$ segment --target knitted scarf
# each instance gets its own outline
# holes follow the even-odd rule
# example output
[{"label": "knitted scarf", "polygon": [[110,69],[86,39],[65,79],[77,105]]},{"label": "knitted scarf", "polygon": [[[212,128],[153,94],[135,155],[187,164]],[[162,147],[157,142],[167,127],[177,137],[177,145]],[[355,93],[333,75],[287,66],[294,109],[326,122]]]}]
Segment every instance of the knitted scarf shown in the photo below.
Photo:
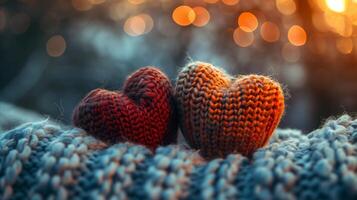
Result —
[{"label": "knitted scarf", "polygon": [[112,145],[108,145],[96,139],[80,129],[73,128],[64,130],[45,121],[25,124],[7,132],[0,134],[0,199],[22,199],[26,198],[37,199],[144,199],[357,199],[357,120],[345,115],[335,120],[329,120],[319,129],[305,135],[296,130],[276,130],[268,145],[257,150],[250,159],[239,154],[231,154],[226,157],[208,161],[201,158],[199,154],[181,145],[161,146],[154,153],[145,147],[129,143],[120,143]]}]

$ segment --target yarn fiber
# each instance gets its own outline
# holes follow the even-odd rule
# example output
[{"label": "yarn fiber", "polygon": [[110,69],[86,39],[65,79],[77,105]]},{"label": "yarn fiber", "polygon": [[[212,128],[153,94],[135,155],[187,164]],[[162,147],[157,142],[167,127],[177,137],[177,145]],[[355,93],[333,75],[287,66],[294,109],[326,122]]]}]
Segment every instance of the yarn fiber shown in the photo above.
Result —
[{"label": "yarn fiber", "polygon": [[190,146],[201,151],[202,154],[209,157],[221,157],[233,153],[238,152],[244,155],[250,155],[257,149],[265,145],[273,132],[278,125],[284,110],[284,96],[280,85],[276,82],[265,76],[253,75],[241,76],[237,78],[233,78],[210,64],[201,62],[196,62],[188,64],[179,74],[176,85],[176,93],[181,129],[186,140]]},{"label": "yarn fiber", "polygon": [[227,157],[206,161],[195,151],[176,145],[157,148],[154,153],[142,146],[129,143],[121,143],[110,145],[95,138],[80,129],[62,129],[45,121],[41,122],[25,124],[13,130],[0,134],[0,199],[140,199],[299,199],[357,199],[357,120],[345,115],[335,120],[329,120],[322,127],[305,136],[296,130],[276,130],[269,143],[266,147],[258,149],[250,159],[238,154],[232,154]]},{"label": "yarn fiber", "polygon": [[78,127],[82,128],[92,134],[96,137],[110,143],[115,143],[121,141],[128,141],[144,145],[150,148],[155,148],[161,144],[168,144],[174,142],[177,136],[176,131],[175,109],[173,103],[173,90],[169,80],[159,69],[152,67],[146,67],[138,70],[131,75],[125,82],[123,92],[117,91],[110,91],[103,89],[96,89],[90,92],[79,104],[75,109],[73,115],[73,124]]}]

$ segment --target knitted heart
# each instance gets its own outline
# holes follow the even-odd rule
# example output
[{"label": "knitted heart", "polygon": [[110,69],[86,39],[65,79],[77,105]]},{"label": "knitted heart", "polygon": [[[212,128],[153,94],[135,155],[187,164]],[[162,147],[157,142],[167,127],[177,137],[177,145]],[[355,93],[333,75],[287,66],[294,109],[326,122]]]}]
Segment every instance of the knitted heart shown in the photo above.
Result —
[{"label": "knitted heart", "polygon": [[184,136],[189,145],[194,148],[199,149],[202,154],[207,157],[221,157],[231,153],[239,153],[250,156],[257,149],[265,145],[280,121],[282,115],[284,110],[284,97],[280,85],[269,78],[264,76],[254,75],[240,76],[236,78],[231,77],[208,63],[196,62],[188,65],[180,72],[177,81],[176,90],[176,94],[180,119],[180,125]]},{"label": "knitted heart", "polygon": [[151,67],[147,67],[138,70],[129,77],[125,83],[123,92],[117,91],[110,91],[103,89],[96,89],[90,92],[79,104],[75,109],[73,115],[73,121],[74,125],[82,128],[96,137],[110,143],[128,141],[144,145],[153,149],[159,145],[171,143],[176,140],[176,128],[174,116],[174,108],[172,94],[172,87],[168,78],[158,69]]}]

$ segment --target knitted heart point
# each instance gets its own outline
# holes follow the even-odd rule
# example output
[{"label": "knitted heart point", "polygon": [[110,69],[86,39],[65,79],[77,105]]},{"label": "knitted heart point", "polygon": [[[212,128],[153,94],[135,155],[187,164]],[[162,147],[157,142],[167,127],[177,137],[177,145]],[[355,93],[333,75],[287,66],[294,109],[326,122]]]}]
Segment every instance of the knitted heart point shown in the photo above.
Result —
[{"label": "knitted heart point", "polygon": [[125,141],[141,144],[153,149],[162,144],[172,143],[176,138],[176,129],[174,115],[174,109],[172,93],[172,87],[168,78],[162,72],[155,68],[151,67],[146,67],[137,71],[129,77],[125,83],[123,92],[117,91],[110,91],[103,89],[96,89],[90,92],[79,104],[75,109],[73,115],[73,121],[74,125],[82,128],[96,137],[110,143]]},{"label": "knitted heart point", "polygon": [[232,78],[210,64],[199,62],[188,64],[181,72],[177,80],[176,91],[181,128],[184,136],[189,145],[194,148],[199,149],[202,154],[207,157],[222,157],[232,153],[239,153],[250,156],[257,149],[265,145],[269,139],[279,122],[284,111],[284,96],[280,85],[269,78],[264,76],[254,75],[241,76],[237,78]]}]

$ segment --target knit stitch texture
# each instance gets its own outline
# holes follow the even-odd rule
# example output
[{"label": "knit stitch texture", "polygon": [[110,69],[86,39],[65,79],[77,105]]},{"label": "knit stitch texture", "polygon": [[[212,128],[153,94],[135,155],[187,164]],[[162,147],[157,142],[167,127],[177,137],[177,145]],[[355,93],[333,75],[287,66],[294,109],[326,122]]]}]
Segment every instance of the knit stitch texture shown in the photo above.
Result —
[{"label": "knit stitch texture", "polygon": [[195,149],[200,149],[201,153],[208,157],[221,157],[233,153],[238,152],[244,155],[250,155],[257,149],[265,145],[278,124],[284,111],[284,97],[282,89],[278,83],[265,76],[253,75],[242,76],[234,78],[226,74],[219,69],[207,63],[199,62],[189,63],[179,74],[176,85],[175,95],[177,100],[181,129],[186,140],[191,147]]},{"label": "knit stitch texture", "polygon": [[175,117],[175,111],[173,99],[173,90],[169,80],[159,69],[152,67],[146,67],[138,70],[128,77],[123,88],[123,92],[117,91],[110,91],[103,89],[96,89],[90,92],[79,104],[74,110],[73,119],[73,124],[78,127],[82,128],[92,134],[96,137],[110,143],[115,143],[121,141],[128,141],[144,145],[153,149],[159,145],[173,143],[177,137],[176,131],[177,127]]},{"label": "knit stitch texture", "polygon": [[296,130],[276,130],[269,143],[266,147],[258,149],[250,159],[238,154],[233,154],[226,157],[209,161],[203,160],[198,153],[178,145],[160,147],[153,153],[145,147],[128,143],[120,143],[113,145],[108,145],[77,128],[64,130],[45,121],[36,123],[25,124],[13,130],[0,134],[0,199],[129,199],[268,199],[357,199],[357,120],[345,115],[335,120],[329,120],[320,128],[305,136]]}]

